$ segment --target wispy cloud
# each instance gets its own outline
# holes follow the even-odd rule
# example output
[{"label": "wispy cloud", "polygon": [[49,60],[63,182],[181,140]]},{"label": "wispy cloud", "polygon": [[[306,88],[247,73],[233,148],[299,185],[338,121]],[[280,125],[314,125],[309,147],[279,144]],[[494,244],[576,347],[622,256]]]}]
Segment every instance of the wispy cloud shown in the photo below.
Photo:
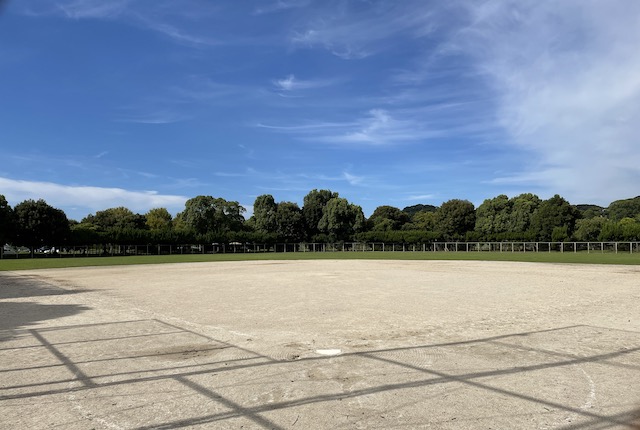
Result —
[{"label": "wispy cloud", "polygon": [[211,46],[220,44],[219,40],[193,34],[189,31],[190,27],[176,17],[193,21],[197,20],[199,16],[186,13],[177,6],[167,7],[167,3],[158,3],[152,6],[131,0],[115,0],[106,2],[99,0],[57,0],[53,1],[37,0],[28,0],[23,7],[23,12],[30,16],[60,16],[70,19],[80,20],[84,19],[117,20],[163,35],[177,43],[195,46]]},{"label": "wispy cloud", "polygon": [[50,4],[68,18],[77,19],[85,19],[89,18],[96,19],[105,19],[114,18],[122,14],[126,9],[131,0],[118,0],[106,2],[99,0],[70,0],[68,1],[52,1]]},{"label": "wispy cloud", "polygon": [[421,194],[419,195],[411,195],[406,198],[406,200],[413,201],[427,201],[432,200],[437,197],[433,194]]},{"label": "wispy cloud", "polygon": [[431,33],[437,24],[430,7],[421,2],[403,2],[399,3],[375,1],[365,7],[353,7],[346,2],[330,2],[323,3],[323,7],[314,9],[314,17],[302,28],[295,32],[291,38],[292,43],[297,46],[316,47],[322,47],[337,56],[344,59],[362,59],[391,47],[389,40],[394,36],[401,34],[406,34],[412,37],[421,37]]},{"label": "wispy cloud", "polygon": [[327,80],[300,80],[296,78],[292,73],[285,78],[272,81],[274,85],[279,91],[293,91],[310,89],[326,87],[332,85],[334,82]]},{"label": "wispy cloud", "polygon": [[183,114],[167,110],[163,110],[161,111],[147,112],[137,113],[133,113],[116,118],[117,122],[145,124],[168,124],[180,122],[187,120],[189,117]]},{"label": "wispy cloud", "polygon": [[640,3],[615,0],[604,2],[587,2],[576,0],[550,3],[528,0],[478,3],[468,2],[467,9],[472,22],[456,36],[451,46],[472,57],[478,71],[484,75],[497,95],[499,122],[510,135],[510,143],[530,154],[529,169],[509,177],[498,178],[497,182],[528,182],[543,186],[551,193],[560,192],[575,200],[584,201],[610,196],[609,201],[638,193],[637,184],[640,179],[640,128],[640,52],[637,48],[640,34],[637,18],[640,14]]},{"label": "wispy cloud", "polygon": [[259,7],[254,10],[254,15],[259,15],[277,12],[292,9],[304,7],[310,5],[310,0],[290,0],[286,1],[282,0],[279,0],[269,4]]},{"label": "wispy cloud", "polygon": [[155,207],[164,207],[175,210],[181,209],[188,198],[180,195],[169,195],[161,194],[155,191],[138,191],[119,188],[107,188],[99,187],[66,185],[48,182],[14,180],[7,178],[0,177],[0,188],[9,202],[15,205],[27,199],[44,199],[49,204],[55,207],[82,207],[92,211],[101,210],[112,207],[124,206],[138,212],[144,212]]},{"label": "wispy cloud", "polygon": [[355,121],[341,123],[325,122],[311,123],[296,125],[271,125],[260,123],[256,126],[268,129],[280,132],[293,133],[304,139],[336,144],[388,145],[428,139],[442,136],[443,132],[427,128],[416,117],[407,117],[403,119],[398,119],[385,109],[373,109],[368,112],[367,116],[359,118]]}]

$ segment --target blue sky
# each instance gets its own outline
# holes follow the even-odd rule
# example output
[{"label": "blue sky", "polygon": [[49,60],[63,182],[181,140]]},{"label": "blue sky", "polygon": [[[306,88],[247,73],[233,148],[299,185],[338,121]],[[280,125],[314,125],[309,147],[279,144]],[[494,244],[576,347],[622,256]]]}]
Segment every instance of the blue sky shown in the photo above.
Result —
[{"label": "blue sky", "polygon": [[419,203],[436,205],[453,198],[467,199],[478,205],[486,198],[532,192],[546,199],[557,192],[571,202],[607,205],[613,200],[640,195],[640,2],[628,0],[454,0],[450,1],[280,0],[183,0],[16,0],[6,3],[0,17],[0,190],[13,206],[28,198],[43,198],[75,220],[99,210],[122,205],[142,214],[154,207],[166,207],[175,215],[189,198],[203,194],[238,201],[249,210],[257,195],[272,194],[277,201],[301,202],[310,189],[330,189],[362,207],[368,217],[379,204],[403,207]]}]

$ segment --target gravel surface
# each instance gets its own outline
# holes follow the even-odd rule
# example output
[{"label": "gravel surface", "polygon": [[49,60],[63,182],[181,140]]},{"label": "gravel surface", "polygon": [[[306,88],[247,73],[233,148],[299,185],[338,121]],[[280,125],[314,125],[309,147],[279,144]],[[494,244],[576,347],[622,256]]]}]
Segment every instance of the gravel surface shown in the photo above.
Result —
[{"label": "gravel surface", "polygon": [[0,273],[0,429],[171,429],[175,428],[284,429],[640,429],[640,267],[631,266],[601,266],[479,262],[325,260],[228,262],[59,269]]}]

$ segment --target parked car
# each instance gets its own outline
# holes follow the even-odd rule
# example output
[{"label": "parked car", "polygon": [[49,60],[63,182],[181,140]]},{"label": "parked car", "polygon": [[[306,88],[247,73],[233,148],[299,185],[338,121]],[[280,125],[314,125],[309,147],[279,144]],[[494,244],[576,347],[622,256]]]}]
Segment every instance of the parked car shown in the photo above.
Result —
[{"label": "parked car", "polygon": [[14,255],[18,254],[18,249],[12,245],[6,244],[3,246],[3,254],[6,255]]}]

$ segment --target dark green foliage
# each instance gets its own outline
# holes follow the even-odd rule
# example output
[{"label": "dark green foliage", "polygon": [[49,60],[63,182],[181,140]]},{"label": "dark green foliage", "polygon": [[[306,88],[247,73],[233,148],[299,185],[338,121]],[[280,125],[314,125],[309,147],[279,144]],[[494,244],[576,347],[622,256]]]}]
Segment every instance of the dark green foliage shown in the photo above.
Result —
[{"label": "dark green foliage", "polygon": [[492,199],[486,199],[478,208],[476,214],[476,219],[475,230],[479,235],[479,237],[496,238],[510,231],[513,206],[513,202],[505,195],[500,195]]},{"label": "dark green foliage", "polygon": [[67,221],[63,212],[48,205],[43,201],[27,200],[12,210],[4,197],[0,194],[0,243],[9,242],[19,246],[101,245],[144,245],[165,244],[170,245],[226,243],[234,242],[272,245],[276,243],[310,241],[316,242],[357,241],[417,244],[446,241],[640,241],[640,197],[613,202],[606,211],[595,205],[573,205],[558,195],[544,201],[534,194],[523,194],[509,199],[505,194],[486,200],[476,209],[470,201],[454,199],[446,202],[439,208],[429,205],[414,205],[403,210],[387,205],[379,206],[366,221],[360,207],[328,190],[312,190],[304,199],[306,205],[301,208],[294,202],[276,203],[272,195],[260,195],[254,203],[254,215],[246,223],[242,215],[244,209],[239,203],[209,196],[198,196],[186,202],[184,211],[173,218],[165,208],[152,209],[145,215],[136,214],[124,207],[107,209],[85,217],[81,222]]},{"label": "dark green foliage", "polygon": [[146,219],[143,215],[136,214],[127,208],[123,207],[116,207],[96,212],[96,214],[87,216],[82,222],[92,224],[102,231],[105,231],[109,229],[142,229],[146,228]]},{"label": "dark green foliage", "polygon": [[619,221],[625,218],[636,218],[640,216],[640,196],[630,199],[614,201],[609,206],[606,210],[607,217],[611,220],[615,221]]},{"label": "dark green foliage", "polygon": [[[525,193],[511,199],[511,214],[509,218],[509,226],[508,231],[510,232],[522,234],[529,232],[533,216],[542,202],[538,196],[530,193]],[[527,234],[527,239],[533,239],[532,234]]]},{"label": "dark green foliage", "polygon": [[586,242],[599,240],[604,224],[608,221],[603,217],[595,217],[593,218],[589,218],[581,219],[577,220],[576,225],[576,230],[574,234],[575,238],[579,241],[584,241]]},{"label": "dark green foliage", "polygon": [[335,197],[328,202],[318,225],[320,231],[328,236],[331,241],[338,241],[351,240],[355,234],[364,229],[365,219],[361,207],[356,205],[350,204],[346,199]]},{"label": "dark green foliage", "polygon": [[256,231],[264,233],[274,233],[277,228],[277,224],[276,215],[278,207],[272,195],[260,195],[255,200],[253,209],[254,209],[252,220],[253,227]]},{"label": "dark green foliage", "polygon": [[227,201],[221,198],[215,198],[211,196],[198,196],[188,200],[185,204],[185,210],[178,215],[181,222],[186,228],[193,230],[196,234],[205,235],[207,234],[219,236],[230,231],[238,231],[242,229],[242,225],[244,221],[242,214],[246,210],[238,202],[232,201]]},{"label": "dark green foliage", "polygon": [[288,202],[278,202],[275,219],[276,221],[276,231],[279,239],[284,242],[300,242],[304,237],[304,220],[302,212],[296,203]]},{"label": "dark green foliage", "polygon": [[567,237],[574,233],[576,222],[580,216],[579,211],[563,198],[558,195],[556,195],[551,198],[542,202],[531,218],[531,229],[537,240],[548,241],[553,239],[554,231],[557,227],[566,228],[566,233]]},{"label": "dark green foliage", "polygon": [[416,204],[418,205],[408,206],[402,209],[402,211],[406,213],[411,219],[415,215],[422,212],[436,212],[438,208],[436,206],[430,205],[420,204]]},{"label": "dark green foliage", "polygon": [[47,204],[43,199],[37,201],[31,200],[27,200],[19,204],[15,208],[15,216],[17,227],[16,242],[22,245],[32,247],[37,247],[45,245],[50,246],[54,245],[59,246],[65,244],[69,238],[70,234],[69,222],[64,212]]},{"label": "dark green foliage", "polygon": [[404,224],[408,223],[410,219],[409,215],[405,212],[395,207],[385,205],[377,207],[369,219],[369,221],[373,230],[398,230],[402,228]]},{"label": "dark green foliage", "polygon": [[7,242],[9,242],[14,238],[16,225],[15,224],[15,215],[13,210],[7,201],[4,195],[0,195],[0,248]]},{"label": "dark green foliage", "polygon": [[314,189],[307,194],[304,198],[302,211],[306,229],[307,237],[312,238],[320,233],[319,223],[324,214],[324,210],[327,204],[331,199],[339,197],[338,193],[327,190],[320,190]]},{"label": "dark green foliage", "polygon": [[586,219],[590,219],[598,217],[602,217],[605,216],[605,208],[597,205],[583,204],[575,205],[576,209],[581,213],[581,218]]},{"label": "dark green foliage", "polygon": [[443,203],[436,213],[436,221],[437,229],[444,239],[449,240],[459,240],[464,238],[466,233],[474,229],[476,217],[475,212],[474,205],[470,202],[466,200],[453,199]]}]

